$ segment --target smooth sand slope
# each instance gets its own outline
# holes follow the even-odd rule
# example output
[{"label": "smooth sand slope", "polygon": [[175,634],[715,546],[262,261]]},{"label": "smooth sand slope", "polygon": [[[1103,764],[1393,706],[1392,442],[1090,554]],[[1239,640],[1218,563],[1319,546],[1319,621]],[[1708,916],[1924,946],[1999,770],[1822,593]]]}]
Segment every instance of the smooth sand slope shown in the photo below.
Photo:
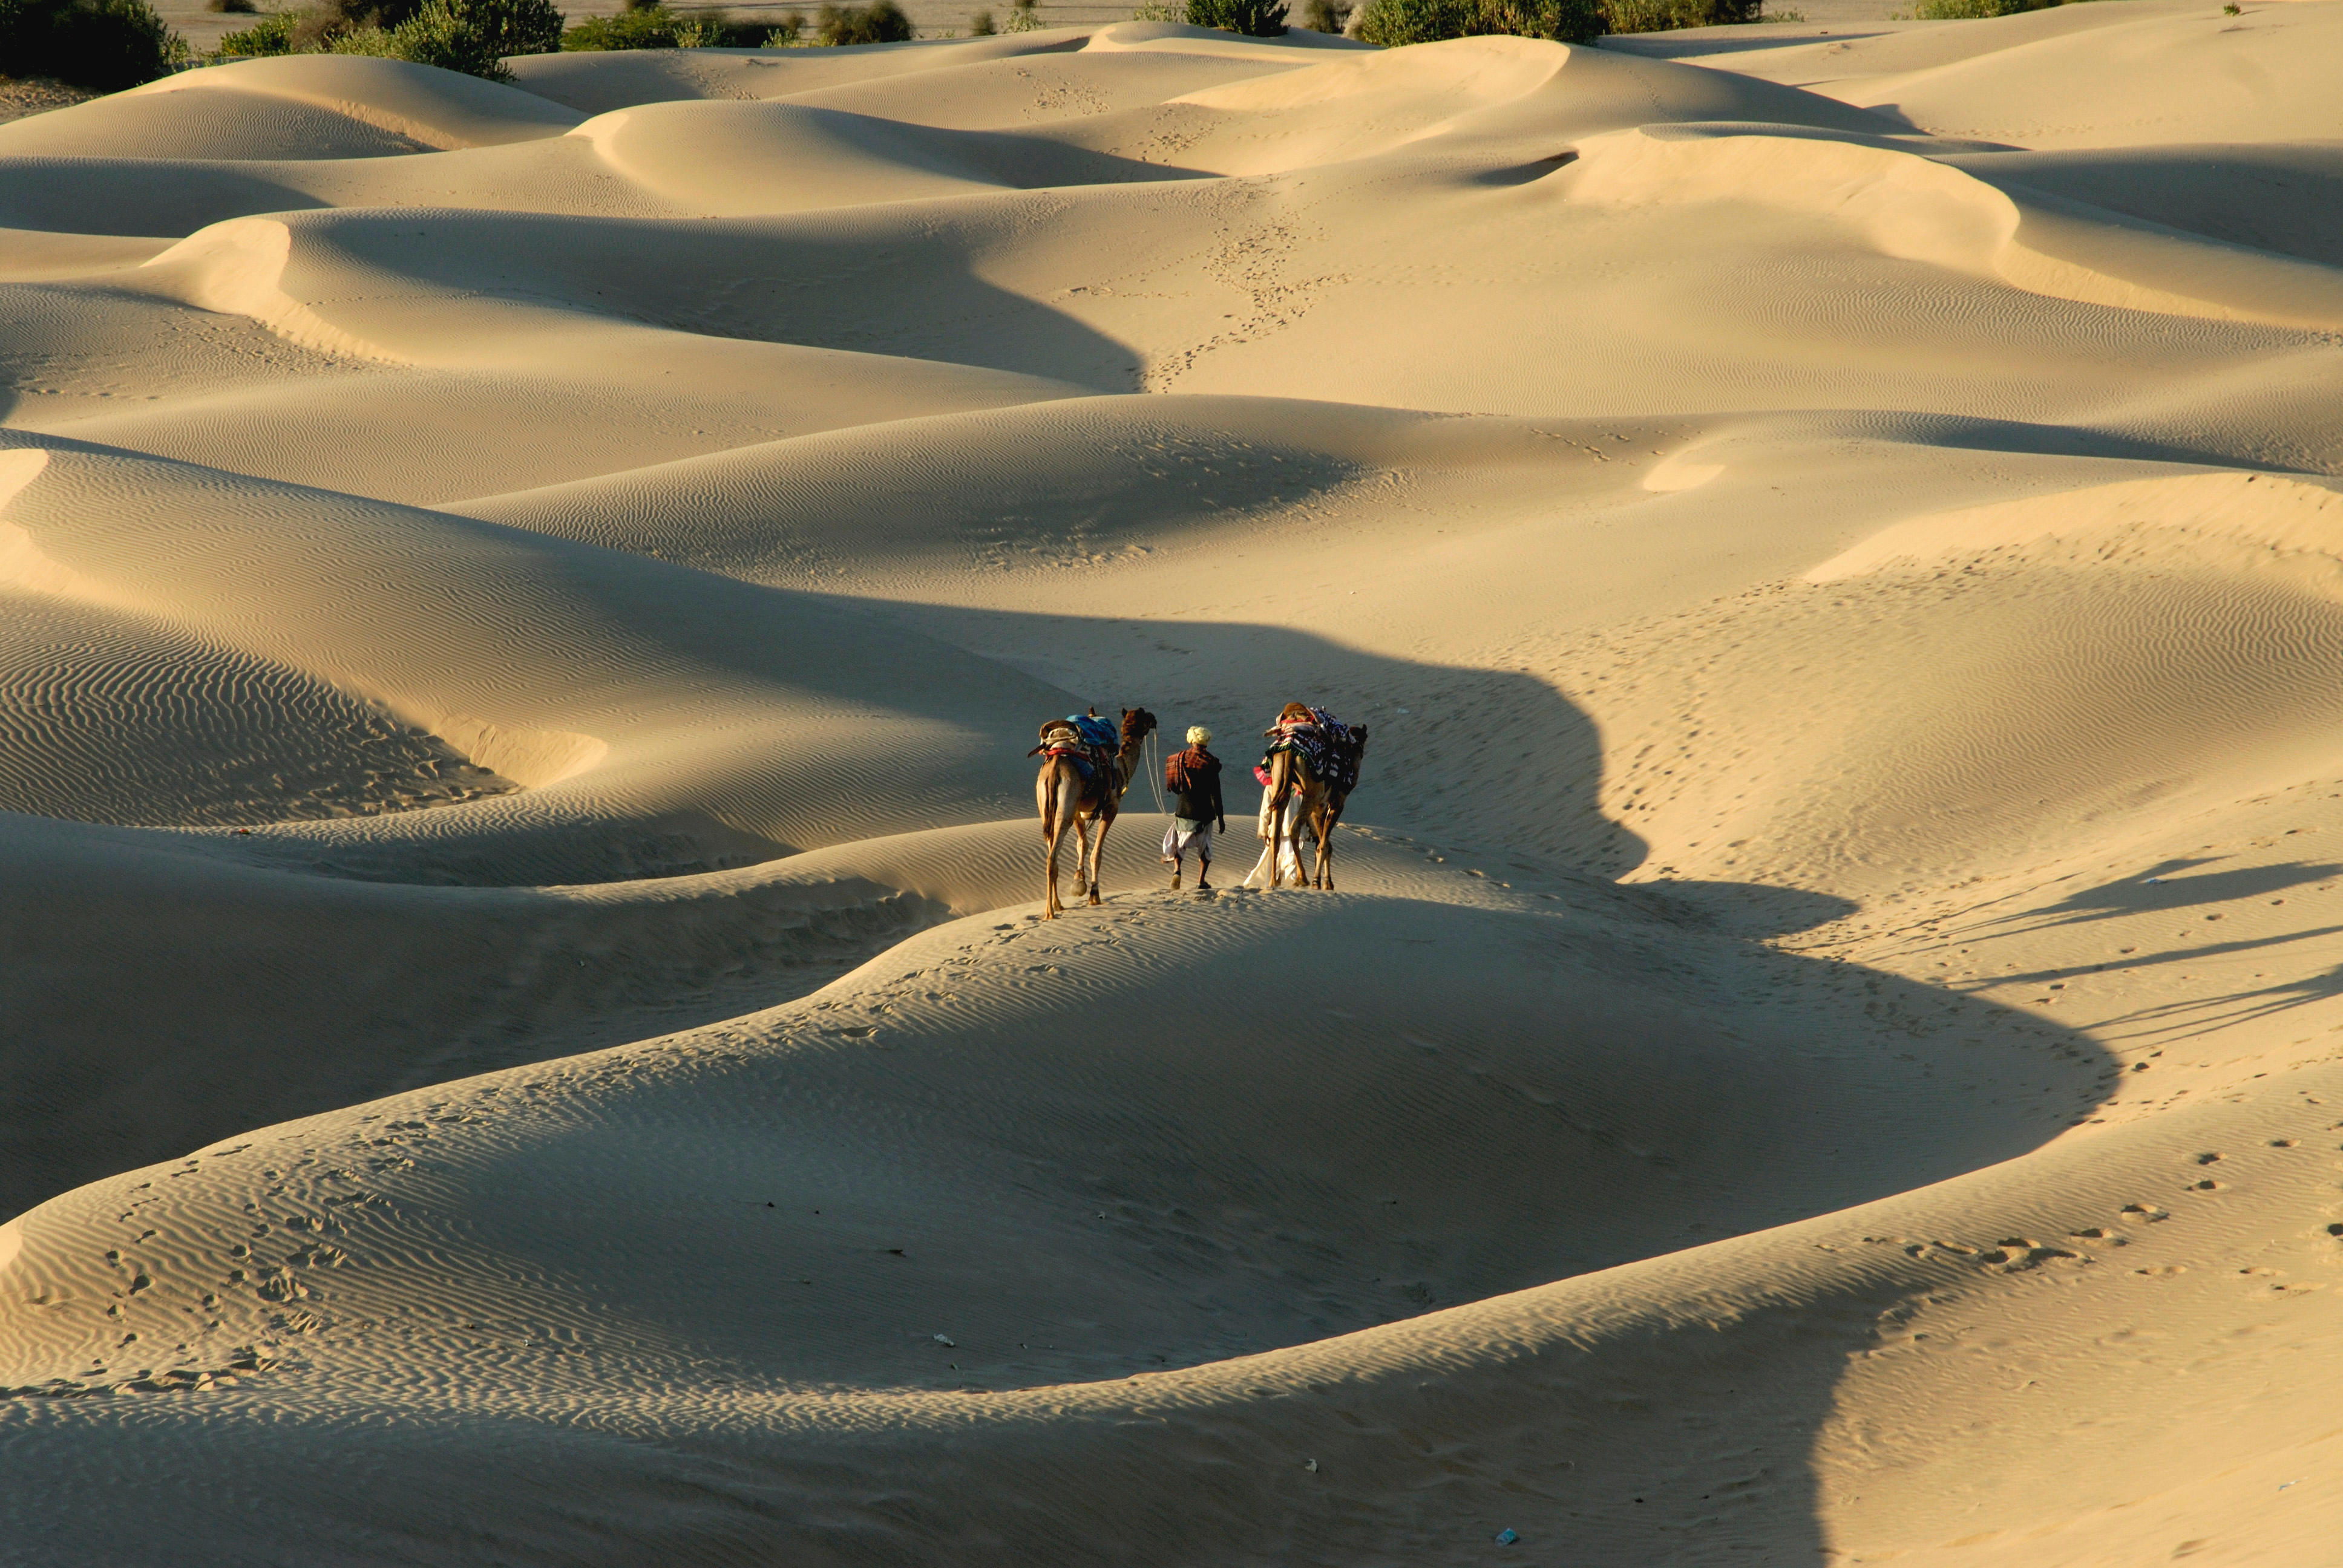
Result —
[{"label": "smooth sand slope", "polygon": [[[45,1564],[758,1563],[2320,1564],[2343,1539],[2343,4],[2106,3],[1986,21],[1706,30],[1584,49],[1500,37],[1390,51],[1134,23],[869,49],[543,56],[500,86],[386,60],[307,58],[236,65],[0,126],[0,1559]],[[1043,924],[1026,746],[1043,716],[1133,704],[1218,731],[1237,813],[1208,900],[1164,890],[1145,783],[1109,842],[1105,906]],[[1255,733],[1296,696],[1373,728],[1330,893],[1245,891]]]}]

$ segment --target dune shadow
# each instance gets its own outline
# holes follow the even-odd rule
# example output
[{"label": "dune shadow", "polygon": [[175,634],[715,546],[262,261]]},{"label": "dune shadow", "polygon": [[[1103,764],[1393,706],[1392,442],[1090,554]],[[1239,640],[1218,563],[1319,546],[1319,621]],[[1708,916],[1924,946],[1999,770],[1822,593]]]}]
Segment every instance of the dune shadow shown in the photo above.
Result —
[{"label": "dune shadow", "polygon": [[[1047,671],[1056,684],[1101,707],[1142,701],[1174,729],[1201,719],[1237,772],[1267,717],[1291,698],[1322,702],[1372,729],[1366,769],[1351,810],[1366,830],[1439,854],[1451,865],[1528,888],[1560,878],[1589,906],[1741,951],[1738,1009],[1752,1029],[1795,1017],[1815,1053],[1893,1106],[1827,1155],[1844,1162],[1842,1181],[1793,1199],[1763,1172],[1735,1215],[1613,1249],[1555,1256],[1522,1247],[1517,1270],[1470,1280],[1476,1296],[1524,1288],[1872,1201],[2027,1154],[2091,1117],[2123,1076],[2117,1058],[2083,1031],[1891,973],[1775,950],[1758,940],[1848,914],[1847,901],[1795,888],[1614,880],[1646,858],[1643,840],[1599,809],[1603,739],[1584,709],[1527,673],[1454,668],[1376,654],[1297,628],[1187,621],[1174,625],[896,605],[928,634]],[[1763,1510],[1725,1509],[1728,1461],[1682,1465],[1665,1487],[1624,1497],[1602,1455],[1634,1449],[1628,1433],[1763,1420],[1823,1433],[1850,1355],[1877,1344],[1882,1317],[1932,1286],[1868,1275],[1829,1286],[1801,1308],[1760,1308],[1735,1326],[1735,1377],[1655,1377],[1589,1417],[1574,1396],[1567,1420],[1586,1426],[1578,1471],[1555,1475],[1539,1539],[1564,1543],[1573,1561],[1625,1565],[1673,1560],[1688,1540],[1771,1553],[1768,1561],[1819,1565],[1834,1560],[1819,1520],[1819,1473],[1807,1460],[1776,1469],[1765,1481],[1775,1501]],[[2294,866],[2223,879],[2278,888],[2343,869]],[[1491,1525],[1520,1528],[1540,1510],[1494,1494]],[[2073,919],[2130,895],[2118,886],[2073,895]],[[1713,1362],[1719,1352],[1689,1342],[1638,1354]],[[2275,1007],[2309,998],[2298,987],[2237,1002]],[[1484,780],[1508,768],[1522,783],[1493,789]],[[1475,783],[1449,778],[1463,763]]]},{"label": "dune shadow", "polygon": [[1963,161],[1960,166],[1987,180],[2008,180],[2051,195],[2229,243],[2337,266],[2343,259],[2343,157],[2331,144],[2264,146],[2221,144],[2202,146],[2026,150]]},{"label": "dune shadow", "polygon": [[2198,868],[2215,864],[2223,857],[2167,859],[2139,874],[2103,881],[2074,891],[2055,902],[2016,914],[1988,916],[1948,928],[1947,934],[1967,939],[2027,932],[2154,911],[2228,902],[2328,881],[2343,874],[2343,864],[2292,861],[2201,872]]},{"label": "dune shadow", "polygon": [[223,219],[259,214],[324,208],[331,204],[248,167],[221,161],[48,156],[0,157],[0,227],[103,236],[183,237]]},{"label": "dune shadow", "polygon": [[2225,468],[2272,473],[2307,472],[2246,454],[2233,456],[2211,443],[2197,447],[2086,424],[2042,424],[1964,415],[1896,413],[1884,417],[1867,413],[1861,417],[1893,432],[1890,438],[1925,446],[1994,453],[2198,465],[2213,462]]},{"label": "dune shadow", "polygon": [[990,236],[982,196],[764,216],[694,221],[437,210],[421,225],[411,216],[347,209],[317,220],[334,243],[416,282],[531,306],[606,316],[696,335],[896,357],[1046,377],[1107,393],[1143,391],[1136,351],[1064,312],[986,281],[980,264]]},{"label": "dune shadow", "polygon": [[[1367,651],[1310,630],[1225,622],[1166,623],[880,602],[728,582],[700,656],[749,669],[767,655],[739,619],[774,615],[814,629],[873,618],[900,628],[905,647],[965,648],[1032,677],[1066,706],[1149,706],[1173,734],[1196,722],[1214,729],[1245,811],[1245,769],[1264,723],[1286,699],[1303,697],[1371,729],[1353,820],[1443,864],[1672,954],[1669,987],[1709,995],[1750,1070],[1845,1089],[1873,1113],[1796,1153],[1796,1171],[1754,1171],[1745,1191],[1695,1212],[1680,1198],[1581,1231],[1549,1223],[1546,1235],[1464,1238],[1418,1302],[1393,1302],[1386,1322],[1847,1208],[2025,1154],[2088,1114],[2117,1076],[2110,1056],[2086,1036],[1986,1000],[1749,941],[1845,913],[1843,902],[1792,889],[1615,882],[1646,858],[1644,841],[1602,811],[1603,737],[1584,710],[1527,672],[1455,667]],[[1805,1457],[1828,1422],[1847,1360],[1910,1289],[1872,1274],[1790,1305],[1757,1305],[1720,1336],[1650,1322],[1614,1345],[1596,1339],[1524,1374],[1493,1362],[1468,1375],[1523,1409],[1520,1430],[1567,1427],[1573,1462],[1525,1496],[1489,1478],[1458,1483],[1455,1537],[1415,1542],[1420,1561],[1476,1560],[1498,1528],[1567,1550],[1573,1561],[1625,1565],[1678,1559],[1693,1542],[1816,1566],[1829,1561],[1811,1458],[1770,1460],[1759,1505],[1719,1506],[1723,1493],[1750,1493],[1742,1442],[1687,1443],[1662,1485],[1630,1460],[1675,1433],[1757,1423],[1804,1435],[1775,1452]],[[1221,1541],[1212,1561],[1337,1560],[1373,1550],[1410,1518],[1404,1496],[1440,1453],[1496,1441],[1474,1429],[1489,1407],[1457,1389],[1408,1419],[1409,1442],[1346,1473],[1389,1475],[1388,1493],[1353,1493],[1350,1507],[1285,1514],[1288,1533]],[[233,1107],[234,1125],[171,1128],[171,1148],[112,1148],[109,1160],[154,1160],[253,1126],[331,1108],[248,1072],[232,1010],[141,1024],[176,1031],[181,1070],[215,1071],[239,1092],[186,1094]],[[278,943],[224,958],[221,989],[266,988],[288,1030],[361,1051],[366,1011],[295,920]],[[1508,1124],[1617,1143],[1616,1168],[1660,1191],[1678,1180],[1663,1162],[1600,1127],[1563,1129],[1574,1105],[1541,1102],[1534,1081],[1498,1063],[1480,1080]],[[1192,1431],[1152,1450],[1153,1499],[1099,1530],[1137,1562],[1196,1562],[1129,1525],[1164,1501],[1163,1481],[1197,1460]],[[511,1046],[466,1057],[469,1071],[572,1054],[588,1042],[573,1030],[540,1028],[508,998],[496,1020]],[[890,691],[854,693],[870,707],[934,715],[949,709],[919,675],[921,654],[907,659]],[[953,1505],[1015,1543],[1033,1527],[1022,1501],[994,1489]],[[1006,788],[1029,787],[1031,729],[993,737],[989,761]],[[437,960],[474,992],[493,994],[509,953],[485,948],[478,976],[459,947]],[[1098,1445],[1100,1423],[1077,1420],[1031,1436],[1042,1448]],[[2134,890],[2116,884],[2073,894],[2069,916],[2083,920]],[[1268,1424],[1246,1437],[1242,1416],[1212,1417],[1238,1448],[1285,1441]],[[923,1498],[951,1497],[960,1483],[906,1473]],[[775,1457],[765,1475],[820,1469],[827,1459]],[[1620,1038],[1612,1057],[1634,1086],[1634,1040]],[[632,977],[645,1008],[660,1003],[659,974]],[[964,1536],[928,1542],[929,1560],[948,1560]],[[1133,1453],[1154,1442],[1142,1432],[1106,1440]],[[844,671],[809,674],[816,687],[845,690]],[[840,1519],[860,1505],[831,1495],[824,1513]],[[1664,1103],[1664,1077],[1639,1090]],[[768,1539],[802,1529],[768,1521]],[[1384,1420],[1407,1397],[1393,1384]],[[1282,972],[1249,983],[1290,988]],[[367,1092],[345,1081],[339,1103]]]},{"label": "dune shadow", "polygon": [[1673,60],[1684,57],[1755,52],[1818,43],[1825,37],[1836,44],[1885,35],[1889,29],[1865,25],[1860,21],[1835,25],[1826,32],[1814,35],[1802,35],[1794,28],[1773,25],[1766,29],[1774,36],[1747,35],[1728,38],[1704,37],[1705,28],[1644,34],[1611,35],[1601,39],[1594,46],[1616,53],[1654,59]]}]

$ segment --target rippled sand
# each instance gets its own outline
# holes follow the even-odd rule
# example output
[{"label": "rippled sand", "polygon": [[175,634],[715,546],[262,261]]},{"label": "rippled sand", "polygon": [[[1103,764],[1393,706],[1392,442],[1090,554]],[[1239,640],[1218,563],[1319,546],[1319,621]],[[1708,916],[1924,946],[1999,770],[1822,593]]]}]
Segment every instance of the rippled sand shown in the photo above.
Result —
[{"label": "rippled sand", "polygon": [[[2333,1389],[2343,1358],[2343,5],[2123,1],[1958,24],[1815,22],[1561,45],[1492,37],[1390,52],[1133,23],[868,49],[558,55],[516,61],[514,86],[355,56],[239,64],[0,125],[0,1556],[35,1563],[761,1563],[2318,1564],[2343,1537]],[[1109,842],[1106,903],[1045,925],[1026,747],[1038,719],[1090,703],[1215,729],[1238,814],[1216,880],[1250,865],[1253,737],[1294,697],[1372,729],[1332,893],[1170,892],[1145,783]]]}]

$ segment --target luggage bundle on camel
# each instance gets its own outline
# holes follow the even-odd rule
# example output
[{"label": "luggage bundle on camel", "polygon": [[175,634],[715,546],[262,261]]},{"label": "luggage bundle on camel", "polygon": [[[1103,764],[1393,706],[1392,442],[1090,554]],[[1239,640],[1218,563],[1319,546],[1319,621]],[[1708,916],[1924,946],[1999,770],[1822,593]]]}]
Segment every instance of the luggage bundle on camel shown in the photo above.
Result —
[{"label": "luggage bundle on camel", "polygon": [[1070,758],[1086,781],[1092,781],[1114,762],[1119,739],[1114,724],[1092,713],[1047,720],[1041,727],[1041,741],[1029,754]]},{"label": "luggage bundle on camel", "polygon": [[1265,783],[1275,754],[1282,750],[1301,753],[1309,775],[1344,797],[1357,786],[1365,740],[1366,729],[1342,724],[1322,707],[1292,703],[1263,734],[1269,742],[1259,771]]},{"label": "luggage bundle on camel", "polygon": [[1322,708],[1296,702],[1288,704],[1264,734],[1269,743],[1257,773],[1265,787],[1263,811],[1270,848],[1267,859],[1268,886],[1274,889],[1283,879],[1287,800],[1299,799],[1300,820],[1295,823],[1297,847],[1302,826],[1310,827],[1316,838],[1316,853],[1311,877],[1302,878],[1296,850],[1293,873],[1296,883],[1332,890],[1332,839],[1348,797],[1358,782],[1368,732],[1365,727],[1342,725]]}]

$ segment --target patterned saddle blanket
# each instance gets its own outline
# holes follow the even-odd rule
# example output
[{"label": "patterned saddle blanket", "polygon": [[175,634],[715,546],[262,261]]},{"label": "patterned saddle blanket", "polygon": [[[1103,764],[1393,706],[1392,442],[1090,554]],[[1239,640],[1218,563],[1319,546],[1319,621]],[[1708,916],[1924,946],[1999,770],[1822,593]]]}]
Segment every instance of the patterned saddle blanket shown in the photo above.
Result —
[{"label": "patterned saddle blanket", "polygon": [[1311,707],[1312,719],[1274,724],[1263,733],[1269,741],[1262,765],[1265,771],[1271,757],[1281,750],[1299,753],[1312,777],[1344,796],[1357,787],[1363,745],[1351,728],[1333,718],[1324,708]]}]

